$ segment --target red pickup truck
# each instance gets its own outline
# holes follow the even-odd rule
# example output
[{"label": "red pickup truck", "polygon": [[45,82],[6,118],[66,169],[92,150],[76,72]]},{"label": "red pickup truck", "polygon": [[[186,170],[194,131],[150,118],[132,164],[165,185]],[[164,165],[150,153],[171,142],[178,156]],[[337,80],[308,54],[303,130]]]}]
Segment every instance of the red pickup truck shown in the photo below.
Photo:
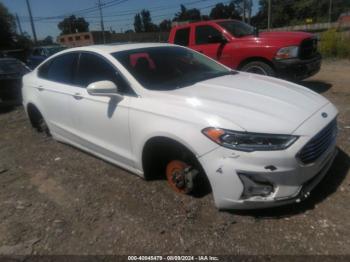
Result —
[{"label": "red pickup truck", "polygon": [[173,27],[170,33],[169,42],[175,44],[189,47],[210,57],[217,60],[230,68],[255,73],[279,77],[292,80],[302,80],[315,74],[320,70],[321,62],[321,56],[317,49],[317,39],[311,34],[303,32],[263,32],[259,33],[254,27],[236,20],[216,20],[196,22]]}]

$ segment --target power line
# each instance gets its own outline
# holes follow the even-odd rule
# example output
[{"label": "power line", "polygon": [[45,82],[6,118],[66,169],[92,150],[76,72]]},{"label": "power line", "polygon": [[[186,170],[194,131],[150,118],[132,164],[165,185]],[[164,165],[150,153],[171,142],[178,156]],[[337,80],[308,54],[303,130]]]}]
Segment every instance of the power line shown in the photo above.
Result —
[{"label": "power line", "polygon": [[[162,17],[174,15],[174,13],[165,13],[167,14],[155,15],[156,16],[152,15],[152,17],[151,15],[152,19]],[[204,7],[198,8],[197,9],[201,11],[202,10],[216,6],[216,4],[212,4]],[[107,20],[104,22],[116,22],[125,21],[125,19],[119,19],[115,20]],[[227,1],[221,3],[226,4],[232,1],[230,0],[228,1]],[[151,9],[150,12],[152,12]]]},{"label": "power line", "polygon": [[[92,7],[75,11],[74,11],[60,15],[55,16],[43,17],[34,17],[35,21],[49,20],[58,19],[64,18],[70,15],[82,15],[88,13],[99,11],[99,7],[97,6],[93,7]],[[111,7],[117,5],[121,4],[130,0],[112,0],[103,4],[103,8]]]}]

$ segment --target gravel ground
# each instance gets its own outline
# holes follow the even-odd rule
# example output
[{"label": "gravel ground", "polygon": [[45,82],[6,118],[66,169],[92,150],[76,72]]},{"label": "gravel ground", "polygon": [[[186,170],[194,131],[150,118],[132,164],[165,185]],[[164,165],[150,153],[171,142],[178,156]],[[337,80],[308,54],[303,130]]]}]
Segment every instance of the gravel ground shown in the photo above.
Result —
[{"label": "gravel ground", "polygon": [[261,255],[286,254],[350,254],[350,179],[349,175],[350,133],[350,61],[326,61],[320,73],[302,84],[322,94],[335,103],[340,112],[339,121],[340,133],[338,143],[340,151],[327,176],[306,201],[299,204],[268,210],[237,212],[220,212],[214,206],[212,195],[199,198],[178,195],[170,190],[164,181],[147,182],[128,172],[69,146],[54,141],[34,132],[31,128],[22,108],[2,110],[0,116],[0,254],[177,254],[257,254]]}]

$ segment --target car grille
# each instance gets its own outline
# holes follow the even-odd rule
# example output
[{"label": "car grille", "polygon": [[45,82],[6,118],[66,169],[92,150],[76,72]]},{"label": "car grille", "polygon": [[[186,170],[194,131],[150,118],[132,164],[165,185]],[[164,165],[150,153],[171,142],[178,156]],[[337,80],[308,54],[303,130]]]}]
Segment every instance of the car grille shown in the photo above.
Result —
[{"label": "car grille", "polygon": [[332,143],[336,137],[337,131],[337,122],[335,118],[332,122],[331,122],[315,136],[304,146],[300,152],[299,151],[298,157],[302,163],[307,164],[309,164],[317,160],[329,147]]},{"label": "car grille", "polygon": [[303,40],[300,46],[299,54],[299,58],[302,59],[308,59],[314,56],[317,52],[317,39],[315,38],[309,38],[304,40]]}]

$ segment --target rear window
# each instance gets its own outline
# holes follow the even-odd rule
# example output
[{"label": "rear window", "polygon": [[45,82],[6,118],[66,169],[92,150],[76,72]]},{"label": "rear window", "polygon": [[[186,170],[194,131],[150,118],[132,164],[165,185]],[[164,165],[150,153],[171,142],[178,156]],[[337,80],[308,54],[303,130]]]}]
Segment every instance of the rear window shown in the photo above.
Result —
[{"label": "rear window", "polygon": [[189,42],[190,28],[183,28],[185,29],[180,29],[176,31],[174,42],[174,44],[180,45],[183,46],[188,46],[189,44]]}]

